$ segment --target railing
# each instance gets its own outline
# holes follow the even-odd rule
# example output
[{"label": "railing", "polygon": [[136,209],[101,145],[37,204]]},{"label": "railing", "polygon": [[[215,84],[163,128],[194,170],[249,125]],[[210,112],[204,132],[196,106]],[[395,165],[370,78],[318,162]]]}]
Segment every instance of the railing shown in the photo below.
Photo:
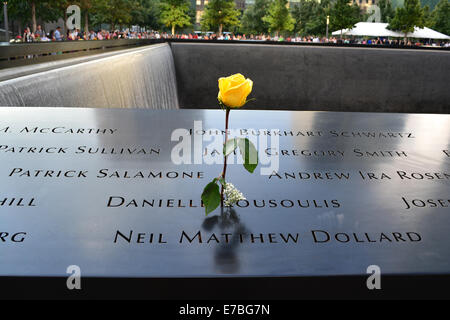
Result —
[{"label": "railing", "polygon": [[282,42],[274,41],[252,40],[206,40],[184,39],[166,39],[166,41],[170,43],[174,42],[189,43],[217,43],[226,44],[230,43],[235,44],[249,44],[272,45],[299,46],[309,46],[332,47],[367,48],[394,49],[402,49],[425,50],[435,50],[450,51],[450,47],[442,47],[422,46],[391,44],[366,44],[344,43],[325,43],[303,42]]},{"label": "railing", "polygon": [[42,62],[51,61],[81,56],[110,51],[135,47],[157,43],[161,43],[163,41],[150,39],[121,39],[119,40],[89,41],[75,41],[53,42],[19,43],[0,46],[0,69],[5,68]]},{"label": "railing", "polygon": [[402,46],[394,44],[390,45],[381,45],[318,43],[279,42],[271,41],[229,40],[204,40],[182,39],[121,39],[119,40],[106,40],[49,42],[29,43],[17,43],[0,46],[0,69],[49,61],[52,61],[74,57],[89,55],[109,51],[166,42],[171,43],[191,43],[234,44],[276,45],[295,46],[307,46],[363,48],[394,49],[433,50],[450,51],[450,48],[438,47],[408,46]]}]

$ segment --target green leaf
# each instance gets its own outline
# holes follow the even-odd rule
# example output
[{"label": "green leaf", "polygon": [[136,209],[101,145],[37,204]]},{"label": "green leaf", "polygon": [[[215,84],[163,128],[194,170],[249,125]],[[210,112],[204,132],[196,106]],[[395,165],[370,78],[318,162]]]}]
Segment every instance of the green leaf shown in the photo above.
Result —
[{"label": "green leaf", "polygon": [[235,151],[238,146],[238,143],[236,138],[234,138],[226,141],[223,152],[225,156],[227,156],[233,152]]},{"label": "green leaf", "polygon": [[243,107],[249,103],[249,102],[256,101],[256,98],[252,98],[247,100],[246,101],[242,107]]},{"label": "green leaf", "polygon": [[216,178],[204,188],[201,198],[203,202],[205,207],[206,215],[207,215],[212,212],[220,205],[221,201],[221,197],[219,189],[219,187],[216,182],[219,180]]},{"label": "green leaf", "polygon": [[258,153],[255,147],[251,141],[249,139],[245,138],[238,138],[237,141],[240,151],[241,154],[244,160],[244,165],[245,169],[251,173],[253,173],[256,168],[258,164]]},{"label": "green leaf", "polygon": [[221,183],[221,185],[225,187],[226,183],[224,178],[222,177],[217,180]]}]

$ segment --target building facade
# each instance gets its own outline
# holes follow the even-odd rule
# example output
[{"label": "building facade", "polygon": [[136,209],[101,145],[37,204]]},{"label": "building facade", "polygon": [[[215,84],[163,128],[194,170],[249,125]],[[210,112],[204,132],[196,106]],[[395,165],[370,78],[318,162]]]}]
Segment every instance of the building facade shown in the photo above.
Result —
[{"label": "building facade", "polygon": [[372,6],[372,5],[376,5],[378,2],[378,0],[353,0],[353,3],[355,3],[364,11],[368,11],[366,10]]}]

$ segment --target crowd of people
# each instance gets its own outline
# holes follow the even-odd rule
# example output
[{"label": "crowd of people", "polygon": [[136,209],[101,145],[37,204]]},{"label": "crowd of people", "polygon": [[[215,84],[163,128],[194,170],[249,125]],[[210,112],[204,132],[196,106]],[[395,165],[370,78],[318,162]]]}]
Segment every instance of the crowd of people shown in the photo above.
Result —
[{"label": "crowd of people", "polygon": [[78,29],[68,30],[64,33],[60,26],[48,33],[46,33],[39,24],[34,34],[28,26],[22,36],[17,36],[14,42],[40,42],[63,41],[98,40],[125,39],[182,39],[205,40],[223,40],[246,41],[263,41],[286,42],[309,43],[341,43],[371,45],[384,45],[433,46],[450,47],[450,42],[416,41],[410,41],[406,42],[402,39],[374,38],[360,38],[342,39],[335,37],[328,38],[324,37],[308,36],[287,36],[289,37],[267,35],[263,34],[259,35],[234,34],[227,32],[220,35],[212,32],[208,32],[204,33],[199,31],[172,35],[166,32],[150,31],[133,31],[128,29],[123,31],[118,30],[112,31],[103,30],[97,31],[92,30],[88,32],[83,32]]},{"label": "crowd of people", "polygon": [[97,32],[93,31],[87,32],[83,32],[78,29],[68,30],[64,33],[61,27],[57,27],[56,29],[46,33],[39,24],[34,34],[28,26],[25,30],[22,37],[20,34],[16,37],[14,42],[41,42],[64,41],[91,40],[99,40],[122,39],[151,39],[151,38],[148,32],[131,32],[127,30],[122,32],[118,30],[111,32],[103,30]]}]

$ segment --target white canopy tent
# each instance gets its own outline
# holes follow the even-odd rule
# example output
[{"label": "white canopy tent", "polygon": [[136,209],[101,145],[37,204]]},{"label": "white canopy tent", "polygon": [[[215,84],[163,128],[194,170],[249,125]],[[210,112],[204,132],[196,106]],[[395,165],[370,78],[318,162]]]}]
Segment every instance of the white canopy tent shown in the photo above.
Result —
[{"label": "white canopy tent", "polygon": [[[403,33],[387,29],[388,23],[380,23],[362,22],[358,22],[353,29],[344,29],[333,32],[332,35],[339,36],[342,30],[342,35],[351,36],[361,36],[384,37],[397,37],[401,38],[405,36]],[[450,37],[446,35],[433,30],[426,27],[424,28],[420,28],[416,27],[413,33],[408,33],[407,36],[413,38],[438,39],[445,39],[449,41]]]},{"label": "white canopy tent", "polygon": [[[355,36],[364,36],[385,37],[402,37],[402,34],[394,31],[388,30],[387,27],[388,23],[376,23],[364,22],[360,22],[355,25],[355,27],[351,29],[342,29],[342,35]],[[341,35],[341,29],[332,33],[334,35]]]},{"label": "white canopy tent", "polygon": [[441,39],[448,40],[450,39],[450,36],[449,36],[426,27],[422,28],[415,27],[415,29],[413,33],[408,33],[407,36],[413,38],[437,39]]}]

